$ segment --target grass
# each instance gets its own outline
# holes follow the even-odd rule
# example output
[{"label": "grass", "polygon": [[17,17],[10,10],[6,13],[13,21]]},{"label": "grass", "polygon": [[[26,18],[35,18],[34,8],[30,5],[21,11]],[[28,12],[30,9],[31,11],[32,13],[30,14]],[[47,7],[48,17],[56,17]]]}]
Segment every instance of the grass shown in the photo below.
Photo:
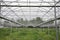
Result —
[{"label": "grass", "polygon": [[[1,28],[0,31],[0,40],[56,40],[56,33],[55,29],[50,29],[48,30],[47,28],[43,29],[39,28],[17,28],[19,29],[13,28],[12,30],[9,28]],[[60,33],[59,36],[60,38]]]}]

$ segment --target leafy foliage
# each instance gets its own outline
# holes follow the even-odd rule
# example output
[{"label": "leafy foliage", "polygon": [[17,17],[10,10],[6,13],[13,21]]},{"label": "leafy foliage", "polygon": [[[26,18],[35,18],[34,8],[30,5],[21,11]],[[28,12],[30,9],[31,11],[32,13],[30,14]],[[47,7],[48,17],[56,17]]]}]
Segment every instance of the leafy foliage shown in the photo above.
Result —
[{"label": "leafy foliage", "polygon": [[[53,29],[52,28],[48,30],[46,27],[45,29],[40,29],[40,28],[18,28],[18,29],[14,28],[12,30],[10,28],[2,28],[0,29],[0,40],[56,40],[56,32],[55,29]],[[60,34],[59,34],[59,37],[60,37]],[[48,33],[49,32],[49,33]],[[60,32],[59,32],[60,33]]]}]

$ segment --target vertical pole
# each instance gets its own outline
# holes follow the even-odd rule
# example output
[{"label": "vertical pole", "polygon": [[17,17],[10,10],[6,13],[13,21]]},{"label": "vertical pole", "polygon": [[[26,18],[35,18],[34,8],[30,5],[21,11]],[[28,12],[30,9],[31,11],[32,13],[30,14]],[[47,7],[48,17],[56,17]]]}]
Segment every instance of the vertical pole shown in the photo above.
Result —
[{"label": "vertical pole", "polygon": [[49,25],[48,27],[48,36],[49,34]]},{"label": "vertical pole", "polygon": [[[58,40],[58,35],[59,37],[58,33],[59,34],[57,22],[56,18],[57,20],[56,11],[56,6],[55,4],[54,10],[55,16],[54,14],[55,19],[55,23],[56,31],[56,40]],[[54,0],[54,2],[55,2],[55,1]]]},{"label": "vertical pole", "polygon": [[55,17],[55,21],[56,33],[56,40],[58,40],[58,27],[56,17],[57,19],[56,14],[56,7],[54,7]]},{"label": "vertical pole", "polygon": [[[0,7],[0,17],[1,15],[1,6]],[[0,0],[0,5],[1,5],[1,1],[3,0]]]},{"label": "vertical pole", "polygon": [[[58,29],[60,28],[59,26],[59,23],[58,23]],[[59,8],[58,8],[58,13],[59,13]],[[58,16],[59,16],[59,15]],[[59,31],[59,30],[58,30]],[[58,37],[59,37],[59,36]]]},{"label": "vertical pole", "polygon": [[[1,15],[1,5],[0,7],[0,17]],[[0,20],[0,27],[1,25],[1,18]],[[1,0],[0,1],[0,6],[1,4]]]},{"label": "vertical pole", "polygon": [[[0,16],[1,14],[1,5],[0,7]],[[1,0],[0,1],[0,6],[1,4]]]},{"label": "vertical pole", "polygon": [[10,24],[11,28],[11,34],[12,32],[12,23],[10,21],[11,26]]}]

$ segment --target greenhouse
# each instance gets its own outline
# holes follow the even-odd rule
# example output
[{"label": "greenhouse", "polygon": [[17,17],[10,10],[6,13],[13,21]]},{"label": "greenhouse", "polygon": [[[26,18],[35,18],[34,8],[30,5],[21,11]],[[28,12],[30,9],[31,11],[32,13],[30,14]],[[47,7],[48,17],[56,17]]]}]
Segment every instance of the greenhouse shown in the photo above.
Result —
[{"label": "greenhouse", "polygon": [[0,0],[0,39],[3,40],[60,40],[60,0]]}]

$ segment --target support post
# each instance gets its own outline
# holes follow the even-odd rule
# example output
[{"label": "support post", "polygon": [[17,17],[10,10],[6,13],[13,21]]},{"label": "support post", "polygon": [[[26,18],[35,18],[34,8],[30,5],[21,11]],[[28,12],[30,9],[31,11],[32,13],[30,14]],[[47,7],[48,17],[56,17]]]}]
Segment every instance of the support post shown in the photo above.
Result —
[{"label": "support post", "polygon": [[59,33],[58,29],[59,31],[57,23],[57,18],[56,13],[57,15],[56,10],[56,6],[55,4],[54,10],[55,16],[54,14],[55,19],[55,23],[56,31],[56,40],[60,40],[58,39]]},{"label": "support post", "polygon": [[[0,7],[0,17],[1,15],[1,5]],[[0,27],[1,25],[1,18],[0,20]],[[1,0],[0,1],[0,6],[1,4]]]}]

